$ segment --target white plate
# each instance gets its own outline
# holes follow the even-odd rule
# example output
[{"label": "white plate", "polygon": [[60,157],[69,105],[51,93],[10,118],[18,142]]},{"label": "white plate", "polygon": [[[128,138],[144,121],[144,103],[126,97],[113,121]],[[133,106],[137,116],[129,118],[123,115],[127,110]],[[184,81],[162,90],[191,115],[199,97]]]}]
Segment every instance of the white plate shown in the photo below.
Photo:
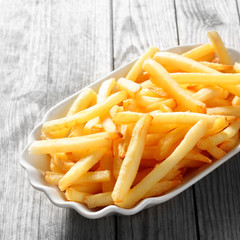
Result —
[{"label": "white plate", "polygon": [[[27,145],[23,151],[20,162],[22,166],[27,172],[31,185],[36,189],[44,192],[53,204],[63,208],[74,208],[78,213],[87,218],[94,219],[113,214],[131,215],[135,214],[144,209],[164,202],[174,197],[188,188],[228,160],[240,151],[240,146],[237,147],[229,153],[223,158],[215,162],[206,168],[196,172],[187,177],[182,184],[163,196],[145,199],[140,202],[134,207],[130,209],[123,209],[114,205],[108,206],[99,210],[89,209],[83,204],[67,201],[64,199],[64,194],[59,191],[57,187],[49,184],[45,181],[44,176],[45,171],[49,170],[49,158],[45,155],[29,155],[28,150],[29,145],[34,141],[40,139],[40,134],[43,122],[65,116],[68,109],[80,91],[62,101],[50,109],[46,114],[42,121],[30,134]],[[126,75],[133,64],[136,60],[135,60],[117,69],[106,76],[88,86],[95,90],[97,90],[100,84],[105,80],[112,77],[118,78]],[[185,45],[164,50],[177,53],[182,53],[191,49],[200,44],[195,44],[193,45]],[[229,48],[229,52],[233,62],[240,61],[240,52],[233,49]]]}]

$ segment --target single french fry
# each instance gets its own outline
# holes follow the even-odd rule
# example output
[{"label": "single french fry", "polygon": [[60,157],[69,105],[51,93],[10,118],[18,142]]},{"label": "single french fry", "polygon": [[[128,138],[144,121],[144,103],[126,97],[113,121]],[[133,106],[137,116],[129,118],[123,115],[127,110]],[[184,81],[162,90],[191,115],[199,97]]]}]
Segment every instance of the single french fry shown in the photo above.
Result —
[{"label": "single french fry", "polygon": [[104,149],[101,149],[94,151],[84,158],[83,158],[76,163],[65,175],[60,181],[59,183],[59,187],[62,191],[73,184],[78,179],[84,174],[93,166],[99,161],[104,154],[106,150]]},{"label": "single french fry", "polygon": [[234,122],[222,131],[214,135],[207,137],[204,138],[199,141],[197,145],[200,149],[206,150],[210,147],[212,146],[216,146],[222,143],[228,139],[232,137],[239,131],[240,127],[240,122],[238,121],[236,121]]},{"label": "single french fry", "polygon": [[[194,124],[201,119],[203,119],[207,121],[209,125],[214,124],[214,123],[217,118],[221,118],[226,121],[228,121],[236,119],[234,117],[230,117],[214,115],[210,115],[197,113],[185,112],[173,112],[169,113],[150,113],[153,117],[152,124],[150,127],[157,124],[179,124],[192,125]],[[128,124],[137,122],[143,115],[144,117],[144,113],[131,112],[127,111],[125,112],[121,112],[114,115],[113,121],[118,124]],[[159,126],[160,130],[163,126]],[[167,131],[169,131],[168,128]]]},{"label": "single french fry", "polygon": [[218,55],[219,59],[220,57],[220,62],[223,64],[232,65],[232,62],[227,50],[224,45],[221,38],[218,33],[219,32],[213,31],[209,31],[207,35],[213,46]]},{"label": "single french fry", "polygon": [[159,49],[156,47],[150,47],[134,64],[133,66],[125,78],[134,81],[136,81],[137,78],[143,70],[142,67],[143,63],[147,58],[152,57],[153,57],[156,52],[159,52]]},{"label": "single french fry", "polygon": [[240,63],[236,62],[235,61],[233,68],[236,73],[240,73]]},{"label": "single french fry", "polygon": [[166,124],[168,123],[162,124],[157,123],[155,124],[151,124],[148,130],[148,133],[151,134],[157,133],[158,134],[165,134],[169,132],[175,128],[179,126],[179,124]]},{"label": "single french fry", "polygon": [[171,150],[173,145],[180,140],[184,138],[185,135],[189,129],[189,127],[183,126],[182,126],[175,129],[169,133],[159,141],[157,150],[155,153],[155,158],[160,161],[163,160],[169,156],[172,152]]},{"label": "single french fry", "polygon": [[149,159],[147,160],[156,159],[156,155],[155,153],[157,150],[157,146],[146,146],[144,149],[142,156],[143,159]]},{"label": "single french fry", "polygon": [[220,148],[226,152],[227,152],[233,149],[239,142],[239,133],[236,133],[234,136],[224,141],[220,146]]},{"label": "single french fry", "polygon": [[89,208],[104,207],[104,206],[113,205],[114,203],[114,202],[111,196],[112,192],[106,192],[104,193],[100,193],[89,196],[86,197],[84,202],[86,203]]},{"label": "single french fry", "polygon": [[132,136],[134,125],[132,124],[128,124],[126,128],[126,129],[123,140],[125,141],[123,143],[121,149],[119,149],[119,157],[122,159],[124,159]]},{"label": "single french fry", "polygon": [[76,151],[77,148],[78,150],[79,151],[88,150],[96,148],[109,148],[111,145],[111,140],[109,137],[101,138],[90,138],[83,136],[82,137],[68,138],[45,140],[37,141],[33,142],[29,148],[29,153],[32,154],[46,154],[59,153],[72,152]]},{"label": "single french fry", "polygon": [[139,92],[141,89],[142,88],[140,84],[137,83],[130,80],[124,78],[120,78],[117,83],[119,88],[121,89],[119,90],[125,90],[128,94],[130,97],[134,98],[137,92]]},{"label": "single french fry", "polygon": [[[145,89],[147,89],[153,87],[151,88],[157,87],[159,87],[155,84],[149,79],[150,80],[146,80],[146,81],[141,83],[142,89],[140,92],[140,93]],[[150,76],[150,75],[148,72],[149,76]]]},{"label": "single french fry", "polygon": [[225,106],[223,107],[217,107],[211,108],[207,108],[207,114],[212,115],[224,115],[235,116],[239,117],[240,115],[240,106]]},{"label": "single french fry", "polygon": [[123,140],[116,140],[118,141],[113,141],[113,156],[114,154],[113,161],[113,174],[115,179],[117,179],[119,174],[120,169],[122,164],[122,160],[119,155],[119,151],[122,147],[123,143]]},{"label": "single french fry", "polygon": [[216,97],[215,98],[207,100],[205,103],[206,103],[207,108],[219,107],[219,106],[223,107],[227,106],[231,106],[231,102],[228,101],[228,100]]},{"label": "single french fry", "polygon": [[193,149],[184,157],[193,161],[198,161],[207,163],[211,163],[212,161],[211,159],[205,156],[197,151]]},{"label": "single french fry", "polygon": [[209,67],[218,71],[224,71],[233,70],[233,66],[232,65],[228,65],[217,63],[208,62],[204,61],[199,62],[204,65]]},{"label": "single french fry", "polygon": [[204,102],[217,96],[219,91],[215,88],[207,87],[205,88],[200,89],[198,92],[197,92],[193,94],[193,97],[203,102]]},{"label": "single french fry", "polygon": [[197,59],[196,61],[201,62],[202,61],[213,62],[213,61],[215,58],[215,52],[210,52],[212,53],[209,53],[206,55]]},{"label": "single french fry", "polygon": [[114,78],[110,78],[112,79],[106,80],[101,84],[101,85],[98,92],[97,99],[97,103],[101,103],[101,102],[105,101],[106,98],[110,96],[111,92],[115,86],[116,84],[116,82]]},{"label": "single french fry", "polygon": [[166,192],[175,187],[181,183],[181,181],[177,180],[179,181],[161,181],[153,186],[146,194],[144,197],[146,198],[150,197],[159,196]]},{"label": "single french fry", "polygon": [[169,181],[173,179],[175,179],[175,177],[181,175],[181,171],[179,170],[173,171],[173,170],[169,172],[161,181]]},{"label": "single french fry", "polygon": [[116,126],[112,120],[112,117],[111,119],[110,115],[107,114],[101,117],[102,125],[105,131],[110,132],[117,132],[117,130]]},{"label": "single french fry", "polygon": [[68,188],[66,191],[65,195],[67,200],[72,201],[83,203],[85,199],[86,196],[90,196],[90,194],[82,192],[80,192],[72,188]]},{"label": "single french fry", "polygon": [[214,54],[214,49],[212,45],[210,44],[205,44],[201,45],[190,50],[182,54],[182,56],[195,60],[199,60],[198,59],[203,57],[209,54]]},{"label": "single french fry", "polygon": [[145,145],[148,146],[156,146],[158,143],[160,139],[161,138],[165,135],[164,134],[154,133],[150,134],[147,134],[146,139]]},{"label": "single french fry", "polygon": [[70,116],[75,114],[85,109],[90,106],[90,104],[94,103],[95,105],[97,96],[96,94],[93,90],[89,88],[86,88],[82,90],[76,99],[73,103],[69,110],[67,114],[67,116]]},{"label": "single french fry", "polygon": [[45,173],[45,180],[49,183],[54,185],[58,185],[58,184],[60,180],[64,175],[65,174],[61,173],[48,171],[46,172]]},{"label": "single french fry", "polygon": [[123,101],[123,107],[124,111],[134,111],[132,112],[136,111],[137,106],[136,101],[135,99],[127,99]]},{"label": "single french fry", "polygon": [[132,137],[127,150],[126,155],[120,169],[119,175],[116,182],[112,195],[114,202],[121,202],[127,194],[136,176],[137,172],[142,156],[146,138],[148,128],[151,122],[152,118],[150,115],[146,115],[140,119],[136,124],[133,130]]},{"label": "single french fry", "polygon": [[[205,73],[219,73],[218,71],[208,67],[198,62],[178,54],[167,52],[159,52],[154,55],[154,60],[163,65],[170,65],[173,67],[179,68],[181,70],[186,72]],[[145,71],[147,70],[145,69],[144,69]]]},{"label": "single french fry", "polygon": [[[157,87],[149,87],[148,89],[152,92],[158,95],[158,97],[167,97],[168,96],[166,92],[161,88]],[[144,90],[146,90],[145,88]]]},{"label": "single french fry", "polygon": [[91,107],[87,109],[68,117],[63,118],[50,121],[44,123],[43,128],[43,132],[48,132],[56,130],[62,128],[69,128],[88,121],[98,116],[101,116],[105,114],[111,108],[115,105],[121,102],[125,99],[126,99],[127,95],[125,91],[121,91],[113,94],[106,99],[106,100],[101,103]]},{"label": "single french fry", "polygon": [[184,105],[191,110],[195,112],[205,112],[205,104],[195,99],[183,89],[179,86],[177,82],[174,81],[166,70],[158,63],[152,59],[149,59],[144,62],[143,69],[151,74],[152,78],[151,80],[156,84],[160,86],[171,96],[180,104]]},{"label": "single french fry", "polygon": [[82,183],[78,185],[74,185],[70,187],[75,190],[80,192],[84,192],[90,194],[95,194],[100,193],[102,189],[101,187],[101,183],[100,182],[96,182],[94,183],[90,183],[92,184],[86,183]]},{"label": "single french fry", "polygon": [[216,159],[220,159],[226,155],[226,152],[220,148],[216,146],[213,146],[209,147],[206,149],[209,154],[210,152],[210,155]]},{"label": "single french fry", "polygon": [[70,133],[68,137],[75,137],[82,136],[83,135],[84,125],[85,124],[82,124],[78,125],[72,128]]},{"label": "single french fry", "polygon": [[240,97],[236,96],[235,96],[232,101],[232,105],[235,106],[239,106],[240,104]]},{"label": "single french fry", "polygon": [[171,155],[165,160],[156,167],[139,183],[135,187],[130,190],[125,198],[122,202],[116,204],[120,206],[120,207],[127,208],[131,207],[145,196],[150,189],[165,176],[172,170],[175,165],[179,163],[204,135],[207,128],[207,123],[203,120],[201,120],[191,128],[183,140]]},{"label": "single french fry", "polygon": [[115,184],[115,180],[113,174],[113,156],[112,152],[108,152],[110,153],[107,153],[101,158],[100,163],[100,168],[103,170],[108,170],[110,174],[110,178],[109,181],[105,182],[102,182],[102,192],[108,192],[113,190]]},{"label": "single french fry", "polygon": [[174,80],[180,84],[196,84],[215,85],[223,87],[223,86],[228,85],[233,85],[240,84],[240,75],[239,73],[233,74],[229,73],[223,74],[219,74],[211,73],[213,74],[205,73],[172,73],[171,76]]}]

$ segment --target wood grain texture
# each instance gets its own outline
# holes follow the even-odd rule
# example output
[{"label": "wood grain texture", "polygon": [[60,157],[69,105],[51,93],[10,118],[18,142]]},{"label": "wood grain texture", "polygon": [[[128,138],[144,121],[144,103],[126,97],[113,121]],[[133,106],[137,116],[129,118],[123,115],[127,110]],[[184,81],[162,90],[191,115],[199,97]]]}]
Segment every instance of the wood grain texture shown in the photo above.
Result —
[{"label": "wood grain texture", "polygon": [[75,239],[81,237],[85,239],[115,239],[115,216],[95,221],[85,219],[72,210],[61,209],[53,205],[44,194],[34,190],[30,185],[26,174],[19,164],[20,154],[26,143],[28,134],[41,119],[47,110],[56,103],[110,71],[112,67],[110,28],[110,10],[109,1],[60,1],[48,1],[42,0],[36,1],[21,0],[12,2],[0,1],[1,10],[0,23],[0,67],[1,85],[0,92],[1,100],[0,104],[1,108],[0,119],[1,134],[0,138],[1,148],[1,159],[0,164],[1,170],[0,181],[3,185],[0,189],[0,239]]},{"label": "wood grain texture", "polygon": [[[150,45],[155,45],[161,48],[165,48],[178,45],[178,39],[175,18],[174,1],[139,1],[113,1],[113,24],[114,56],[114,66],[118,67],[128,61],[142,54]],[[134,216],[126,217],[117,217],[118,239],[195,239],[197,236],[192,190],[190,189],[178,197],[170,201],[159,206],[148,209],[141,212]],[[190,227],[191,231],[187,231]]]},{"label": "wood grain texture", "polygon": [[[198,235],[199,239],[240,239],[240,219],[239,204],[240,198],[239,193],[240,169],[239,165],[240,155],[238,154],[227,163],[206,177],[198,183],[194,185],[194,193],[197,217],[198,219]],[[226,46],[240,49],[240,31],[238,11],[235,0],[227,1],[227,0],[219,2],[219,1],[182,1],[177,0],[176,3],[178,28],[180,44],[207,42],[208,40],[206,34],[207,30],[217,30],[220,34]]]}]

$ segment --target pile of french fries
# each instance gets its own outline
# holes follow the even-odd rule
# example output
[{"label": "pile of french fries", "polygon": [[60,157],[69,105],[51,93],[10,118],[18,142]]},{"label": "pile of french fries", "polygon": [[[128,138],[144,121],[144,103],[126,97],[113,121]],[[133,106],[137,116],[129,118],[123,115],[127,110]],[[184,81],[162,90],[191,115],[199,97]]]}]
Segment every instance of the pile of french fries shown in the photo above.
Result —
[{"label": "pile of french fries", "polygon": [[42,140],[36,141],[29,148],[30,154],[48,154],[50,158],[50,171],[46,171],[45,178],[48,183],[56,185],[64,192],[67,200],[86,204],[90,208],[102,207],[114,204],[123,208],[133,208],[141,199],[162,195],[181,184],[187,174],[197,168],[204,167],[221,158],[238,144],[240,123],[240,63],[233,64],[225,47],[218,33],[213,30],[207,34],[211,43],[202,45],[180,55],[168,52],[161,52],[157,47],[150,47],[148,51],[139,58],[126,76],[117,80],[112,78],[103,82],[97,93],[88,88],[84,89],[73,103],[65,117],[43,123]]}]

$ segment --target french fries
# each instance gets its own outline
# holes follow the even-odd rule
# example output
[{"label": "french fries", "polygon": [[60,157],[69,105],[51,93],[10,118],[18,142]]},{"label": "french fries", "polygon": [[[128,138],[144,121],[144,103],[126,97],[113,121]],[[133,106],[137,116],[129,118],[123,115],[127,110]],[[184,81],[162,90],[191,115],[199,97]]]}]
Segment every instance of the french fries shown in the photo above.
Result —
[{"label": "french fries", "polygon": [[181,55],[165,52],[160,52],[158,48],[152,47],[135,62],[127,75],[117,79],[111,78],[102,83],[97,93],[89,88],[84,89],[76,98],[63,118],[44,122],[41,134],[41,139],[32,143],[29,148],[29,154],[49,154],[49,169],[45,174],[45,180],[50,184],[58,186],[59,190],[64,192],[66,200],[86,204],[88,208],[96,208],[108,206],[113,204],[123,208],[130,208],[136,205],[140,200],[150,197],[160,196],[179,186],[192,172],[206,167],[224,156],[239,144],[240,116],[240,64],[231,62],[229,55],[218,34],[213,31],[208,33],[211,43],[201,45]]}]

